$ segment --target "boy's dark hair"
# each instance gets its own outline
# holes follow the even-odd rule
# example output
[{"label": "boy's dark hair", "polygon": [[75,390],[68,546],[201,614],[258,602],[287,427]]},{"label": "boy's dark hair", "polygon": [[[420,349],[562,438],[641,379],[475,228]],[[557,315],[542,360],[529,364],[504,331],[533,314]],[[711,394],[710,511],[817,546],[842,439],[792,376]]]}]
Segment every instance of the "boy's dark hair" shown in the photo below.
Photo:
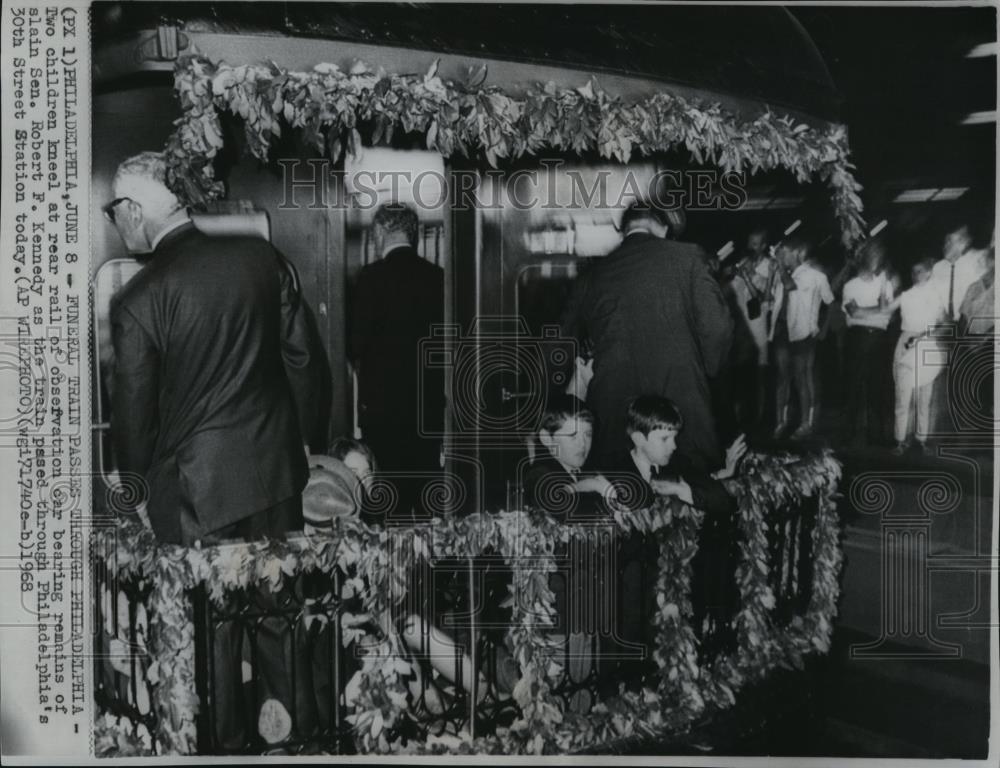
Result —
[{"label": "boy's dark hair", "polygon": [[376,471],[376,464],[374,455],[371,449],[365,442],[349,437],[340,437],[335,440],[329,448],[328,455],[341,461],[343,461],[349,453],[356,452],[362,454],[367,460],[372,471]]},{"label": "boy's dark hair", "polygon": [[558,430],[569,419],[574,417],[593,425],[594,421],[593,413],[579,402],[576,398],[563,394],[551,396],[545,406],[539,428],[551,434]]},{"label": "boy's dark hair", "polygon": [[670,399],[661,396],[651,395],[642,395],[631,401],[627,407],[626,414],[626,426],[628,434],[638,432],[645,436],[656,429],[671,428],[682,429],[683,421],[680,411]]},{"label": "boy's dark hair", "polygon": [[932,273],[936,262],[935,258],[931,256],[923,256],[913,263],[912,268],[919,268],[929,273]]}]

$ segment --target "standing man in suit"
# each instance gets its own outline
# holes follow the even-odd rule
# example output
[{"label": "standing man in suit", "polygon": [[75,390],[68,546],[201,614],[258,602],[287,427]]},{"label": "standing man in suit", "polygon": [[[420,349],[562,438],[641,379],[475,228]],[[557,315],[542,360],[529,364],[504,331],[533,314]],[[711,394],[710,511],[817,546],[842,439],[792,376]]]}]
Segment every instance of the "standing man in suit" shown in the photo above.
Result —
[{"label": "standing man in suit", "polygon": [[302,527],[301,494],[309,475],[291,381],[310,365],[310,353],[303,305],[281,257],[267,241],[250,237],[210,237],[198,231],[165,182],[165,163],[161,153],[146,152],[122,162],[113,181],[115,199],[104,208],[131,253],[152,255],[148,264],[113,300],[111,319],[115,356],[112,429],[119,470],[143,476],[149,488],[148,511],[152,526],[160,542],[190,545],[199,540],[275,535]]},{"label": "standing man in suit", "polygon": [[[296,405],[290,380],[301,382],[311,360],[303,305],[287,265],[269,243],[256,237],[207,236],[193,227],[186,210],[166,185],[166,167],[162,153],[145,152],[121,163],[113,180],[114,199],[103,208],[132,254],[152,254],[147,266],[114,298],[111,314],[114,363],[112,409],[112,433],[119,472],[141,476],[148,490],[147,511],[158,542],[188,546],[230,539],[257,539],[303,528],[301,493],[309,474],[299,420],[313,417]],[[224,622],[215,629],[216,742],[223,749],[238,749],[247,739],[239,703],[242,699],[235,622]],[[260,735],[273,744],[289,735],[288,710],[293,708],[281,637],[288,627],[269,618],[258,626],[257,642],[261,652],[261,711],[281,712],[277,726]]]},{"label": "standing man in suit", "polygon": [[417,213],[409,206],[395,203],[383,205],[375,212],[372,235],[379,260],[363,268],[355,291],[350,354],[359,376],[359,425],[385,477],[395,485],[398,495],[395,513],[406,518],[435,510],[422,510],[421,493],[428,477],[440,471],[440,437],[443,427],[444,399],[444,378],[439,368],[423,368],[420,341],[430,337],[434,326],[443,323],[444,301],[444,270],[421,257],[415,249],[420,228]]},{"label": "standing man in suit", "polygon": [[709,272],[701,247],[666,239],[682,230],[682,211],[662,211],[638,200],[624,212],[621,227],[625,239],[620,246],[581,277],[572,292],[562,321],[563,333],[593,344],[594,374],[588,392],[588,404],[597,417],[594,445],[595,467],[599,468],[629,448],[625,423],[626,405],[642,393],[669,397],[685,415],[686,430],[678,438],[678,448],[699,468],[708,472],[722,465],[722,455],[712,411],[709,377],[716,375],[729,350],[733,324],[721,290]]}]

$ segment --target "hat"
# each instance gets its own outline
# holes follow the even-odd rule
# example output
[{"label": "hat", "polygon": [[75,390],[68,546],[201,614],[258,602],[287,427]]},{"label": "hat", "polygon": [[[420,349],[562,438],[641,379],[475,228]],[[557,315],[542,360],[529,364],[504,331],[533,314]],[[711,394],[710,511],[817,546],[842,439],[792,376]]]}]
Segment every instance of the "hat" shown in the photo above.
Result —
[{"label": "hat", "polygon": [[323,456],[322,466],[315,466],[310,469],[310,477],[302,494],[304,522],[315,528],[331,528],[334,517],[353,516],[358,513],[359,506],[356,491],[359,485],[359,481],[353,472],[339,460]]}]

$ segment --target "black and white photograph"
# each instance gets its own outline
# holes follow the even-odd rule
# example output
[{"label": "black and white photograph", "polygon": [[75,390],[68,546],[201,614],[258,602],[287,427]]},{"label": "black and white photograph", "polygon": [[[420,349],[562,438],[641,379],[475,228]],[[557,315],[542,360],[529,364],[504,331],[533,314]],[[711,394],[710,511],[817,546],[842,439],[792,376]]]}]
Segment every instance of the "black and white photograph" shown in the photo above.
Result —
[{"label": "black and white photograph", "polygon": [[[0,317],[0,382],[16,420],[0,422],[12,535],[1,611],[4,759],[216,758],[432,761],[446,755],[546,762],[576,756],[733,766],[750,757],[994,763],[998,755],[995,252],[998,16],[996,2],[788,3],[100,2],[64,9],[5,8],[4,45],[13,74],[4,102],[6,287]],[[72,756],[39,744],[58,727],[90,747]],[[76,163],[75,141],[88,144],[89,165]],[[61,458],[78,440],[88,462]],[[80,91],[80,116],[60,105]]]}]

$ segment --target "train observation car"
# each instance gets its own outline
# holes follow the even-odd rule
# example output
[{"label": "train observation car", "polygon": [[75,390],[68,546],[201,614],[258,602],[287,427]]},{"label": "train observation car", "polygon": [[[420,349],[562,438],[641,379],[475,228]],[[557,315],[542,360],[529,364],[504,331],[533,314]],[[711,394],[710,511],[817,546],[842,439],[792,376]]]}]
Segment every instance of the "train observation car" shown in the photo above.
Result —
[{"label": "train observation car", "polygon": [[[699,243],[717,262],[735,258],[751,228],[806,234],[822,260],[838,261],[865,235],[838,92],[818,50],[791,12],[780,6],[726,7],[723,25],[717,7],[634,4],[608,6],[336,3],[97,3],[93,4],[93,242],[95,465],[107,476],[114,470],[108,390],[110,297],[144,266],[127,255],[113,227],[99,222],[119,162],[144,150],[167,150],[174,187],[203,231],[253,234],[270,240],[294,268],[316,332],[329,407],[316,414],[306,441],[319,454],[338,436],[365,437],[359,423],[358,381],[348,356],[352,302],[361,269],[379,258],[370,231],[379,204],[405,202],[419,213],[418,253],[444,270],[443,323],[422,343],[420,365],[444,374],[446,402],[439,434],[443,474],[458,485],[441,491],[446,531],[488,532],[493,543],[475,551],[458,537],[441,537],[452,572],[441,592],[469,592],[448,617],[473,605],[475,567],[486,586],[508,565],[525,582],[546,583],[547,571],[499,557],[507,540],[478,513],[522,513],[521,471],[535,447],[534,434],[546,392],[562,384],[574,348],[557,326],[572,282],[620,244],[620,214],[635,198],[668,195],[684,210],[681,239]],[[960,606],[964,586],[949,574],[928,588],[954,610],[952,625],[886,629],[894,602],[918,594],[880,595],[869,586],[888,565],[878,521],[837,491],[840,461],[826,450],[808,459],[758,455],[780,487],[772,510],[743,493],[743,520],[775,515],[766,535],[740,545],[759,547],[743,585],[760,583],[750,617],[766,616],[766,643],[749,651],[746,616],[735,640],[702,635],[709,623],[671,635],[669,616],[655,627],[675,676],[664,666],[659,691],[672,691],[689,727],[714,705],[728,708],[736,680],[756,680],[753,665],[801,666],[802,656],[830,651],[834,628],[870,658],[947,658],[962,643],[966,656],[911,687],[926,699],[943,693],[964,705],[984,694],[974,679],[986,662],[986,633],[958,620],[980,610],[983,582],[975,582],[976,607]],[[604,721],[591,705],[607,695],[608,675],[582,651],[575,679],[568,659],[562,682],[527,663],[524,647],[538,639],[524,622],[514,655],[523,674],[549,675],[533,710],[523,687],[500,692],[503,643],[473,621],[468,640],[472,667],[470,696],[456,684],[440,695],[394,688],[397,696],[413,695],[406,716],[424,723],[402,739],[411,751],[470,751],[488,742],[491,751],[588,752],[624,735],[613,751],[637,751],[628,738],[653,734],[653,750],[684,749],[662,733],[678,711],[624,690]],[[330,722],[307,733],[294,712],[291,738],[268,740],[248,715],[247,742],[231,749],[216,739],[207,669],[215,607],[201,584],[187,592],[195,625],[190,675],[139,684],[135,656],[129,673],[99,668],[103,707],[149,727],[158,753],[263,753],[275,744],[302,752],[397,751],[379,710],[376,729],[372,688],[323,711]],[[203,708],[168,722],[167,684],[195,686]],[[903,531],[892,556],[923,569],[930,555],[916,531]],[[835,643],[833,655],[848,671],[821,678],[834,687],[856,675],[863,685],[880,685]],[[101,605],[123,615],[125,603],[163,600],[147,580]],[[989,526],[945,531],[960,548],[975,549],[989,541]],[[337,633],[329,688],[342,692],[349,675]],[[829,708],[825,723],[856,714],[844,682]],[[301,614],[329,612],[336,627],[345,609],[338,596],[327,605],[317,598]],[[888,686],[904,699],[911,683],[879,664]],[[558,723],[538,721],[551,697],[563,696]],[[894,727],[869,712],[854,736]],[[684,593],[660,605],[665,615],[691,609]],[[704,661],[690,637],[714,653],[731,653],[726,664]],[[799,715],[816,715],[818,690],[806,695]],[[919,497],[926,489],[911,477],[900,482]],[[789,738],[786,754],[802,754],[803,742]],[[721,729],[731,736],[746,725],[737,719]],[[800,722],[785,731],[811,738]],[[869,753],[888,755],[890,738]],[[424,665],[424,683],[441,672]]]},{"label": "train observation car", "polygon": [[[575,146],[537,146],[515,157],[490,158],[488,152],[428,152],[426,135],[397,129],[391,142],[364,120],[358,123],[360,146],[317,167],[317,149],[287,125],[264,163],[249,156],[238,116],[222,121],[224,147],[214,159],[216,178],[225,184],[225,195],[210,202],[213,213],[264,212],[269,218],[271,240],[296,266],[329,358],[334,396],[331,417],[314,439],[354,432],[357,408],[344,344],[351,288],[361,267],[373,257],[366,232],[373,211],[359,200],[419,202],[422,254],[446,269],[445,320],[460,330],[454,341],[467,351],[469,334],[521,333],[542,340],[542,326],[556,322],[568,283],[589,260],[605,255],[620,239],[615,227],[622,209],[655,178],[674,179],[684,171],[685,194],[697,183],[712,191],[698,211],[689,211],[686,238],[700,242],[711,252],[737,244],[751,221],[784,228],[814,202],[818,218],[835,229],[826,188],[810,195],[798,168],[771,161],[756,175],[747,160],[728,200],[720,195],[721,164],[702,156],[690,132],[673,138],[673,146],[649,154],[637,144],[625,163],[590,138]],[[741,21],[719,27],[712,9],[625,7],[592,8],[360,4],[176,4],[156,8],[111,2],[95,5],[93,200],[105,200],[116,163],[141,150],[163,148],[182,112],[174,91],[174,68],[189,53],[236,67],[270,62],[289,73],[331,63],[347,73],[360,64],[387,75],[435,72],[439,78],[464,84],[470,77],[513,99],[525,98],[532,88],[586,89],[590,80],[611,100],[632,104],[666,94],[690,104],[718,104],[724,113],[747,125],[763,115],[785,117],[820,136],[836,128],[839,99],[820,55],[802,27],[782,8],[729,9]],[[540,381],[528,381],[517,363],[494,366],[471,402],[450,415],[448,434],[468,439],[448,448],[451,456],[497,464],[465,499],[470,509],[504,502],[511,491],[503,480],[516,449],[493,424],[513,424],[530,415]],[[95,229],[94,267],[126,256],[111,227]],[[501,327],[489,328],[478,320],[501,317]],[[351,188],[360,173],[363,190]],[[121,275],[103,282],[120,286]]]}]

